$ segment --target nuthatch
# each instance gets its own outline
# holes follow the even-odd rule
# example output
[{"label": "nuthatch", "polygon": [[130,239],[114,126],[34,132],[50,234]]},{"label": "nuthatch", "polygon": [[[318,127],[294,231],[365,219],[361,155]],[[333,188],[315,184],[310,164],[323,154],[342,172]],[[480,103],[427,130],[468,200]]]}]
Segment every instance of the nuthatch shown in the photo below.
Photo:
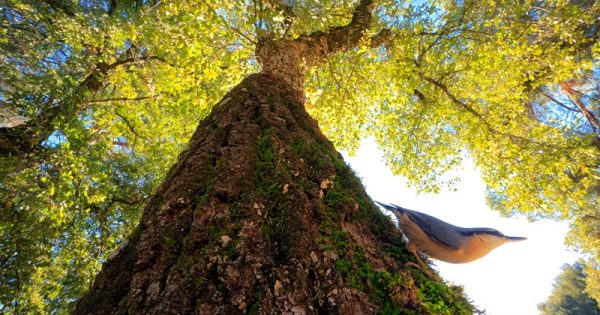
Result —
[{"label": "nuthatch", "polygon": [[480,258],[484,256],[492,250],[505,243],[510,242],[526,240],[528,238],[522,237],[514,237],[506,236],[497,230],[490,228],[465,228],[452,225],[429,215],[419,212],[403,208],[396,205],[389,205],[377,202],[381,206],[390,211],[397,217],[399,227],[408,239],[407,247],[417,258],[419,264],[424,267],[424,264],[416,251],[421,251],[433,258],[450,263],[466,263]]}]

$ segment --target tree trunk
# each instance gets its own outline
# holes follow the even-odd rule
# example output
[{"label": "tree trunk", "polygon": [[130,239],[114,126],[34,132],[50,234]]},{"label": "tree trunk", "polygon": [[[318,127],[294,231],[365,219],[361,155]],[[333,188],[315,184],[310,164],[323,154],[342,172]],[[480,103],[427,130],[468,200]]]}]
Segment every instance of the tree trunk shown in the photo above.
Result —
[{"label": "tree trunk", "polygon": [[470,307],[461,294],[438,281],[428,279],[417,269],[404,269],[403,263],[413,258],[405,249],[399,232],[388,218],[379,211],[366,194],[362,185],[303,108],[302,95],[276,76],[267,74],[256,74],[250,76],[225,96],[198,128],[188,145],[145,210],[140,224],[127,243],[106,262],[87,295],[78,301],[74,314],[183,314],[187,313],[208,314],[314,314],[318,313],[369,314],[394,310],[404,313],[428,313],[428,304],[422,298],[447,306],[451,314],[470,312]]}]

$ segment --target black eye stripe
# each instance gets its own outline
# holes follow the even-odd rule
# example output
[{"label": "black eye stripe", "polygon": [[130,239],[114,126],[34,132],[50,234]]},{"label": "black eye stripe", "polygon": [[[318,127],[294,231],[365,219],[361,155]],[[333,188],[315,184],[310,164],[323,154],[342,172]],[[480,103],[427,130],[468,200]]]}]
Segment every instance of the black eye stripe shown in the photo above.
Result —
[{"label": "black eye stripe", "polygon": [[494,229],[488,228],[466,228],[459,232],[461,233],[461,234],[466,236],[477,235],[484,235],[482,234],[494,235],[500,237],[505,237],[502,233]]}]

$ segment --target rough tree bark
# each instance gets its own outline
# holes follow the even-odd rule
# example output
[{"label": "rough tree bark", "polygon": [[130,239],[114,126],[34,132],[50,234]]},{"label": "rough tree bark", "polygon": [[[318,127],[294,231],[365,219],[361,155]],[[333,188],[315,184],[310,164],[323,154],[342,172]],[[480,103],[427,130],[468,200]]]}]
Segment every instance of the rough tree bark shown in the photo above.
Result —
[{"label": "rough tree bark", "polygon": [[[428,312],[427,303],[440,303],[452,314],[470,312],[471,307],[460,293],[435,279],[427,279],[420,270],[404,268],[404,263],[414,258],[405,248],[400,233],[369,199],[359,181],[305,110],[302,78],[304,71],[337,51],[356,46],[371,19],[372,1],[362,0],[349,25],[289,41],[263,43],[256,49],[264,72],[249,76],[223,98],[200,124],[189,144],[146,208],[139,226],[121,249],[114,253],[104,265],[90,290],[76,305],[74,314],[236,314],[249,313],[272,314],[315,314],[319,313],[368,314],[379,312],[424,314]],[[380,42],[390,33],[382,32],[374,42]]]}]

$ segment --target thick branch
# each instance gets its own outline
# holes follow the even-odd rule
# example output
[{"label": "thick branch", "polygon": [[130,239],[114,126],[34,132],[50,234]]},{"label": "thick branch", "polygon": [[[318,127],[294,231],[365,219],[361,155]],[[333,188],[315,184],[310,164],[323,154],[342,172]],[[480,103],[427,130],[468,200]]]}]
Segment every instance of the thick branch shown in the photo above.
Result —
[{"label": "thick branch", "polygon": [[75,115],[80,112],[83,108],[84,103],[82,99],[83,92],[94,92],[101,89],[106,76],[111,70],[123,65],[135,62],[142,61],[158,60],[164,62],[163,58],[151,55],[145,56],[136,56],[119,59],[113,63],[109,64],[102,62],[98,63],[79,85],[73,94],[68,97],[63,98],[57,106],[54,99],[49,99],[44,106],[43,113],[27,122],[27,123],[12,127],[6,127],[0,128],[0,156],[5,156],[11,154],[25,154],[33,152],[40,149],[40,144],[53,132],[56,119],[62,115]]},{"label": "thick branch", "polygon": [[391,31],[388,29],[383,29],[376,35],[370,38],[370,47],[372,48],[376,48],[382,45],[389,47],[391,44],[393,40]]},{"label": "thick branch", "polygon": [[348,50],[357,46],[363,35],[370,25],[372,18],[372,11],[375,6],[375,0],[361,0],[354,11],[351,22],[347,25],[330,29],[327,33],[319,32],[314,33],[307,36],[302,36],[295,40],[297,42],[307,46],[308,54],[305,56],[308,66],[314,66],[331,56],[339,52]]},{"label": "thick branch", "polygon": [[[257,46],[256,54],[264,72],[273,74],[282,78],[291,85],[294,90],[303,92],[304,76],[304,71],[319,64],[336,53],[356,47],[371,23],[373,10],[375,6],[375,0],[361,0],[355,9],[350,23],[344,26],[331,28],[328,32],[317,32],[302,36],[294,40],[273,40],[269,38],[263,38]],[[383,31],[372,40],[376,43],[383,43],[391,39],[390,31]]]}]

